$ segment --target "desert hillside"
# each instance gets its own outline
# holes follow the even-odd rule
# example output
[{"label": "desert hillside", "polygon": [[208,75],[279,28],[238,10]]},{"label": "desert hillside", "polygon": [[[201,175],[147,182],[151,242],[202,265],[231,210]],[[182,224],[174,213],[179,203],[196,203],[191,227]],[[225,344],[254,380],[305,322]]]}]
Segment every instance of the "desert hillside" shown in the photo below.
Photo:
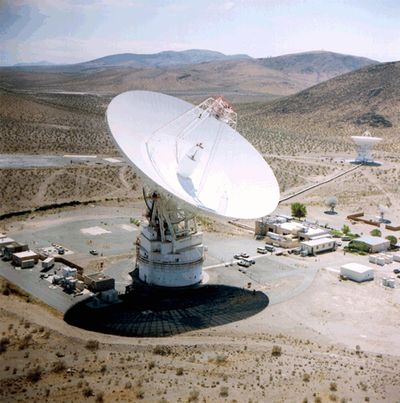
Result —
[{"label": "desert hillside", "polygon": [[400,108],[400,61],[370,66],[339,76],[291,96],[268,103],[247,105],[243,107],[241,117],[241,126],[243,133],[253,140],[263,151],[273,153],[295,154],[319,152],[329,153],[350,151],[353,147],[350,136],[363,133],[367,129],[375,136],[381,136],[385,139],[377,149],[397,155],[399,148],[399,119],[398,112]]},{"label": "desert hillside", "polygon": [[283,71],[287,73],[315,73],[319,75],[319,81],[362,68],[369,65],[377,64],[378,62],[367,58],[348,55],[325,51],[315,51],[313,52],[306,52],[262,59],[259,59],[259,62],[266,67],[276,70]]},{"label": "desert hillside", "polygon": [[96,96],[71,94],[34,94],[18,93],[0,90],[0,130],[2,137],[0,144],[0,153],[60,153],[67,154],[74,153],[83,154],[87,153],[96,154],[117,154],[108,133],[104,115],[108,100]]},{"label": "desert hillside", "polygon": [[32,209],[47,205],[67,203],[78,201],[82,202],[115,200],[138,197],[142,184],[137,178],[131,167],[124,165],[115,166],[104,164],[98,166],[79,164],[75,164],[70,166],[54,168],[0,169],[0,181],[2,185],[0,189],[0,215],[7,213]]}]

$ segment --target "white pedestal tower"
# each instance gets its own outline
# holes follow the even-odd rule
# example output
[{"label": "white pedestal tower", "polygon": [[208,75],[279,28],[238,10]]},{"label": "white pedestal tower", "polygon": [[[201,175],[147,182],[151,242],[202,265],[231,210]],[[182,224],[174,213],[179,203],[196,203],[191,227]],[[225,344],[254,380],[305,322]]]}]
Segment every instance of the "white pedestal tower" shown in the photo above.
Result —
[{"label": "white pedestal tower", "polygon": [[193,285],[202,281],[203,247],[202,240],[202,233],[197,231],[196,223],[193,215],[177,208],[173,200],[169,200],[164,196],[155,192],[149,193],[144,192],[145,199],[148,210],[149,224],[142,229],[137,247],[136,266],[139,272],[139,279],[148,284],[167,287],[181,287]]}]

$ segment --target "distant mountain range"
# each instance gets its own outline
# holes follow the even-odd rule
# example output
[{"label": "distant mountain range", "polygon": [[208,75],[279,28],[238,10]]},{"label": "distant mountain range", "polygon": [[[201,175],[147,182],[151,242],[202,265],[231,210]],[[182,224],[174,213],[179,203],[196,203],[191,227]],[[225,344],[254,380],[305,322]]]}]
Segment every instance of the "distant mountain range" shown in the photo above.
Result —
[{"label": "distant mountain range", "polygon": [[188,65],[214,61],[231,60],[252,59],[247,55],[226,55],[220,52],[207,50],[191,49],[193,50],[177,51],[165,51],[153,54],[140,54],[128,53],[112,55],[107,56],[86,62],[76,64],[82,67],[87,68],[114,67],[131,67],[135,68],[158,67],[167,67],[181,65]]},{"label": "distant mountain range", "polygon": [[14,67],[41,66],[58,66],[69,67],[75,69],[95,69],[113,67],[150,68],[165,68],[175,66],[180,66],[191,65],[215,61],[250,60],[254,61],[265,67],[289,73],[318,73],[337,74],[338,71],[348,72],[368,65],[378,63],[377,61],[366,58],[324,51],[315,51],[264,58],[253,58],[245,54],[227,55],[217,51],[194,49],[182,51],[167,51],[151,54],[143,54],[127,53],[111,55],[80,63],[63,65],[57,65],[47,61],[43,61],[28,63],[17,63]]},{"label": "distant mountain range", "polygon": [[14,67],[20,67],[37,66],[51,66],[55,64],[47,61],[39,61],[37,62],[29,62],[25,63],[23,62],[15,64]]},{"label": "distant mountain range", "polygon": [[0,69],[0,79],[10,82],[4,71],[11,71],[16,84],[20,85],[22,81],[33,89],[74,91],[79,92],[116,93],[128,90],[141,89],[160,91],[197,100],[207,95],[223,94],[233,101],[267,100],[292,94],[334,77],[379,62],[365,58],[322,51],[317,51],[266,58],[255,59],[245,55],[232,55],[228,56],[218,52],[203,50],[190,50],[181,52],[162,52],[150,55],[130,54],[113,55],[78,64],[59,66],[24,66]]}]

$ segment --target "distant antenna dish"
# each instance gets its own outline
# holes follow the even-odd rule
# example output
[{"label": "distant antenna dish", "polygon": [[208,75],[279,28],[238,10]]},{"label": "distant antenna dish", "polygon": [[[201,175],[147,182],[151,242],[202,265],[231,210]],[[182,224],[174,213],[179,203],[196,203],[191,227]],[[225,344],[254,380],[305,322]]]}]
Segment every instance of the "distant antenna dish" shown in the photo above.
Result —
[{"label": "distant antenna dish", "polygon": [[267,215],[275,209],[279,200],[279,186],[271,169],[260,154],[236,130],[236,114],[230,104],[222,98],[210,98],[196,106],[176,98],[159,93],[144,91],[129,91],[119,95],[112,100],[107,110],[107,121],[116,144],[128,161],[138,169],[146,185],[145,199],[149,212],[149,224],[141,233],[137,259],[139,278],[147,283],[165,286],[184,286],[200,282],[203,253],[202,236],[197,230],[193,215],[198,212],[226,217],[251,219]]},{"label": "distant antenna dish", "polygon": [[384,223],[390,223],[390,221],[391,220],[385,219],[385,213],[386,215],[389,211],[389,209],[388,207],[383,205],[379,205],[378,207],[379,215],[379,222]]},{"label": "distant antenna dish", "polygon": [[382,138],[376,137],[371,136],[370,132],[368,130],[364,132],[362,136],[351,136],[352,140],[356,143],[357,158],[352,162],[360,164],[374,164],[375,162],[372,156],[371,151],[373,147],[377,144],[382,141]]},{"label": "distant antenna dish", "polygon": [[338,214],[335,212],[335,208],[337,205],[338,201],[336,197],[337,196],[331,196],[326,199],[326,206],[330,208],[331,209],[327,212],[325,213],[330,214]]}]

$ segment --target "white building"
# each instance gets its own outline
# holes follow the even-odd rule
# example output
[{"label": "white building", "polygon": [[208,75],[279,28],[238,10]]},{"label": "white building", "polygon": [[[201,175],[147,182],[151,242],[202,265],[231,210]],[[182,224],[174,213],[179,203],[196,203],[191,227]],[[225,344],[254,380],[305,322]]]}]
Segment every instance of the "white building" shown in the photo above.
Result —
[{"label": "white building", "polygon": [[312,240],[300,242],[301,250],[307,252],[308,255],[314,255],[322,252],[334,250],[336,249],[336,241],[332,238],[325,237],[325,238],[312,239]]},{"label": "white building", "polygon": [[4,238],[0,238],[0,256],[3,256],[4,250],[5,247],[15,242],[14,239],[7,237],[2,237]]},{"label": "white building", "polygon": [[22,262],[28,260],[34,260],[35,265],[38,261],[39,257],[37,253],[31,250],[27,250],[29,251],[24,251],[12,254],[12,259],[13,263],[17,266],[22,266]]},{"label": "white building", "polygon": [[363,236],[359,238],[357,238],[353,241],[358,242],[362,242],[368,245],[370,254],[371,253],[384,252],[390,248],[390,241],[386,239],[381,237],[369,236]]},{"label": "white building", "polygon": [[374,273],[373,269],[367,266],[356,263],[349,263],[341,266],[340,272],[341,276],[343,276],[349,279],[357,282],[361,282],[375,279],[374,278]]}]

